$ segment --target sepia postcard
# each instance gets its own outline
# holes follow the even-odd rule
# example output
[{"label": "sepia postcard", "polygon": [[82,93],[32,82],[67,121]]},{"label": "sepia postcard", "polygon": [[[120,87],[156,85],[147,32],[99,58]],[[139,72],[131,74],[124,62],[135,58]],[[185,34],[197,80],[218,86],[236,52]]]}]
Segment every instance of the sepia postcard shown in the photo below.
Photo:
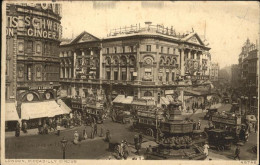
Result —
[{"label": "sepia postcard", "polygon": [[238,164],[255,165],[259,164],[259,34],[260,27],[259,2],[249,1],[79,1],[15,1],[7,0],[2,3],[1,101],[1,164],[7,165],[62,164],[147,164],[151,165],[156,164]]}]

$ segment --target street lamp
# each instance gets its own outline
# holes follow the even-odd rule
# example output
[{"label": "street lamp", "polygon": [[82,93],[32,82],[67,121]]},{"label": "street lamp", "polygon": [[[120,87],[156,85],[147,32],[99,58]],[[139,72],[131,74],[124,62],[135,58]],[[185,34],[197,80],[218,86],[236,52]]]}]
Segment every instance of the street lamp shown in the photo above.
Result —
[{"label": "street lamp", "polygon": [[247,115],[248,105],[248,97],[246,95],[245,99],[246,103],[245,110],[245,115]]},{"label": "street lamp", "polygon": [[68,142],[65,138],[64,136],[63,139],[60,141],[62,146],[63,154],[63,159],[65,159],[65,152],[67,144],[67,142]]}]

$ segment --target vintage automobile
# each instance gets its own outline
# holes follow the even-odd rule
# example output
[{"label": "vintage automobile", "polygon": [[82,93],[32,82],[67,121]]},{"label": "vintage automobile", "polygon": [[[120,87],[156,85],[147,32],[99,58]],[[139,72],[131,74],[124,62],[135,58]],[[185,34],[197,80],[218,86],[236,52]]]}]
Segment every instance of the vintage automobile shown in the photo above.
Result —
[{"label": "vintage automobile", "polygon": [[216,113],[217,111],[218,113],[218,109],[216,108],[209,108],[208,107],[207,112],[204,117],[205,120],[212,120],[212,115]]},{"label": "vintage automobile", "polygon": [[234,137],[228,135],[228,132],[226,130],[218,129],[207,129],[209,130],[204,130],[207,132],[208,136],[208,142],[210,147],[215,147],[218,151],[229,150],[231,149],[231,145],[234,141],[235,140]]}]

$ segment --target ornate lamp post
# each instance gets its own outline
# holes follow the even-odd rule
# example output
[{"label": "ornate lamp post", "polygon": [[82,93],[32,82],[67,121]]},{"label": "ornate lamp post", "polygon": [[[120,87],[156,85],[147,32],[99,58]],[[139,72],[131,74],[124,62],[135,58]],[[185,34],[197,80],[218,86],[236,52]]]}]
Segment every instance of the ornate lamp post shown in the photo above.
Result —
[{"label": "ornate lamp post", "polygon": [[244,115],[244,111],[242,107],[243,107],[244,96],[241,96],[241,114]]},{"label": "ornate lamp post", "polygon": [[62,146],[63,154],[63,159],[65,159],[65,152],[67,144],[68,141],[63,137],[64,138],[60,141]]},{"label": "ornate lamp post", "polygon": [[245,100],[246,104],[245,109],[245,117],[247,115],[248,105],[248,97],[246,95]]}]

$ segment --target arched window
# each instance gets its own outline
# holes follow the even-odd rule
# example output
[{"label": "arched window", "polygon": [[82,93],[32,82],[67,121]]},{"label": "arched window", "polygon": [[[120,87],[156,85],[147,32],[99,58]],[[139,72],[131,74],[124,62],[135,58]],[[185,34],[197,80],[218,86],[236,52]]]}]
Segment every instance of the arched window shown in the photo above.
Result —
[{"label": "arched window", "polygon": [[174,66],[175,65],[177,60],[174,58],[172,61],[172,65]]},{"label": "arched window", "polygon": [[121,65],[126,65],[127,63],[127,61],[125,57],[121,57]]},{"label": "arched window", "polygon": [[115,58],[114,60],[114,64],[117,65],[119,62],[118,58]]},{"label": "arched window", "polygon": [[151,97],[152,95],[153,94],[149,91],[146,91],[144,94],[145,97]]},{"label": "arched window", "polygon": [[110,58],[106,58],[106,65],[110,65],[111,63],[111,59]]},{"label": "arched window", "polygon": [[134,57],[130,57],[129,63],[131,64],[129,65],[135,65],[135,58]]},{"label": "arched window", "polygon": [[160,65],[163,65],[164,63],[164,59],[162,58],[160,58]]},{"label": "arched window", "polygon": [[171,61],[169,57],[166,62],[168,66],[169,65],[171,64]]}]

